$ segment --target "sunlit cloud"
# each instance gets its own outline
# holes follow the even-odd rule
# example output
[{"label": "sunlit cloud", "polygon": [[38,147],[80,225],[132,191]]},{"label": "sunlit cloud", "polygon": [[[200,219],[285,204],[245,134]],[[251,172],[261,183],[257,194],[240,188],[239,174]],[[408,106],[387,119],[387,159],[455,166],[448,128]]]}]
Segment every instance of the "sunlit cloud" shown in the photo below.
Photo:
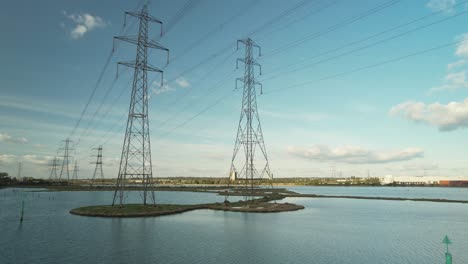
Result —
[{"label": "sunlit cloud", "polygon": [[[65,11],[63,13],[67,18],[73,22],[73,27],[70,32],[70,37],[73,39],[77,39],[81,38],[86,34],[91,31],[97,28],[103,28],[107,26],[107,24],[102,18],[98,16],[94,16],[88,13],[84,13],[76,14],[78,13],[69,14]],[[62,24],[62,29],[66,25]]]},{"label": "sunlit cloud", "polygon": [[406,119],[418,123],[423,123],[435,126],[441,131],[450,131],[466,127],[468,126],[468,98],[461,102],[451,102],[445,105],[438,103],[427,104],[420,102],[416,102],[410,101],[399,104],[391,108],[389,112],[390,116],[401,116]]},{"label": "sunlit cloud", "polygon": [[343,146],[332,148],[325,145],[315,145],[308,147],[297,147],[293,146],[288,148],[288,153],[294,156],[310,160],[321,161],[330,161],[353,164],[370,164],[389,163],[410,160],[423,157],[425,152],[419,148],[409,148],[391,151],[376,151],[357,146]]}]

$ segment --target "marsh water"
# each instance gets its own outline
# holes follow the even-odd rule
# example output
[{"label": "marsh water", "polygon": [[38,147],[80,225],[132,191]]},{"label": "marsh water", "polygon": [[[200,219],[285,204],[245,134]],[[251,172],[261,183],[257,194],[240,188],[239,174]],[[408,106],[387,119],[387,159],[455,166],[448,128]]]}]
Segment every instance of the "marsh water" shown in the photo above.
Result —
[{"label": "marsh water", "polygon": [[[31,189],[8,189],[0,189],[0,263],[68,263],[222,263],[318,263],[322,264],[365,263],[371,264],[410,263],[444,263],[444,246],[441,242],[446,234],[454,241],[450,248],[455,263],[468,263],[468,204],[372,200],[290,198],[284,200],[304,205],[305,209],[301,211],[269,214],[253,214],[204,210],[193,211],[171,216],[120,219],[84,217],[69,214],[69,210],[79,206],[109,204],[112,198],[112,192],[35,192]],[[346,195],[436,198],[468,200],[468,189],[454,188],[313,187],[290,187],[289,189],[302,193]],[[224,197],[209,193],[175,192],[156,192],[159,203],[181,203],[188,204],[223,201]],[[135,202],[140,199],[137,191],[128,196],[128,202]],[[24,221],[20,224],[21,204],[25,200]]]}]

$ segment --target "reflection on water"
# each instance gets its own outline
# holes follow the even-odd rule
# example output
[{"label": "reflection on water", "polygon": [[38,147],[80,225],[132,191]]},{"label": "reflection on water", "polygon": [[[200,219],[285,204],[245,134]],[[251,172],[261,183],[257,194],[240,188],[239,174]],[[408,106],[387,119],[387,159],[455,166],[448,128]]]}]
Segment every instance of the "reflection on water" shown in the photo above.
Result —
[{"label": "reflection on water", "polygon": [[[112,198],[112,192],[69,192],[35,193],[2,189],[0,195],[0,263],[188,263],[334,263],[379,263],[383,264],[398,263],[443,263],[444,249],[441,240],[447,233],[454,243],[451,248],[455,263],[468,263],[468,251],[464,250],[468,241],[468,205],[422,202],[292,198],[284,200],[304,205],[306,210],[274,214],[252,214],[205,210],[198,210],[176,215],[153,218],[96,218],[71,215],[67,211],[78,206],[97,204],[108,204]],[[202,203],[223,201],[224,197],[209,193],[167,192],[156,192],[160,203]],[[387,197],[392,190],[367,187],[363,189],[342,189],[347,192],[356,192],[361,195],[383,191]],[[25,221],[20,225],[19,220],[22,199],[25,199]],[[444,190],[433,195],[450,195]],[[129,198],[138,200],[137,194],[131,194]]]}]

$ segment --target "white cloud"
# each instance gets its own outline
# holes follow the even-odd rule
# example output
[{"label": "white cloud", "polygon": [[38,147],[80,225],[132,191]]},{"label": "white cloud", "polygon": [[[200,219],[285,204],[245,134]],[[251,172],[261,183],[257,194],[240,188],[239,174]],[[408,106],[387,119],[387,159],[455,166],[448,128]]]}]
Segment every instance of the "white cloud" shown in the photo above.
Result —
[{"label": "white cloud", "polygon": [[402,116],[407,119],[415,122],[424,123],[437,126],[440,131],[448,131],[455,130],[459,128],[463,128],[468,126],[468,98],[461,102],[451,102],[445,105],[439,103],[427,104],[420,102],[414,102],[410,101],[399,104],[391,108],[389,112],[390,116]]},{"label": "white cloud", "polygon": [[457,48],[456,49],[455,54],[460,57],[467,58],[468,56],[468,34],[466,33],[464,34],[463,34],[458,37],[457,38],[458,41],[462,41],[457,44]]},{"label": "white cloud", "polygon": [[175,88],[174,88],[167,83],[167,80],[164,80],[162,86],[161,83],[157,81],[154,81],[151,86],[152,87],[151,89],[153,93],[153,94],[157,95],[168,92],[175,91]]},{"label": "white cloud", "polygon": [[77,39],[83,37],[88,30],[87,29],[84,25],[77,25],[71,32],[71,36],[73,39]]},{"label": "white cloud", "polygon": [[447,66],[448,71],[449,70],[453,70],[454,69],[465,65],[466,64],[466,60],[462,59],[455,62],[451,63],[450,62]]},{"label": "white cloud", "polygon": [[23,137],[13,137],[5,133],[0,133],[0,142],[8,142],[12,143],[25,144],[29,142],[29,140],[27,138]]},{"label": "white cloud", "polygon": [[0,164],[10,164],[16,161],[16,156],[12,155],[4,154],[0,154]]},{"label": "white cloud", "polygon": [[425,6],[434,11],[442,11],[449,14],[454,12],[455,10],[454,8],[456,4],[456,0],[430,0]]},{"label": "white cloud", "polygon": [[34,147],[36,148],[40,148],[38,149],[43,148],[46,146],[42,144],[35,144]]},{"label": "white cloud", "polygon": [[453,73],[449,73],[445,76],[444,80],[444,84],[440,86],[434,87],[430,89],[430,93],[436,92],[439,91],[447,90],[451,91],[462,88],[468,88],[468,83],[466,79],[466,71],[461,71]]},{"label": "white cloud", "polygon": [[73,28],[70,33],[71,38],[76,39],[83,37],[87,33],[97,28],[104,28],[107,24],[102,18],[98,16],[94,16],[88,13],[76,14],[69,14],[65,11],[63,11],[63,14],[74,23]]},{"label": "white cloud", "polygon": [[31,163],[35,165],[44,165],[51,166],[53,163],[53,159],[55,158],[51,156],[47,156],[29,155],[23,155],[22,158],[23,161],[27,163]]},{"label": "white cloud", "polygon": [[187,88],[191,86],[187,79],[183,78],[185,77],[180,77],[175,80],[175,81],[177,84],[178,85],[182,88]]},{"label": "white cloud", "polygon": [[332,148],[324,145],[317,145],[309,147],[288,147],[288,153],[295,156],[311,160],[322,161],[332,161],[353,164],[372,164],[387,163],[410,160],[424,156],[424,150],[417,148],[409,148],[393,151],[375,151],[355,146],[344,146]]},{"label": "white cloud", "polygon": [[[459,42],[456,47],[455,54],[459,59],[456,61],[448,64],[447,67],[448,72],[445,77],[442,85],[434,87],[429,90],[429,95],[435,92],[448,90],[451,91],[463,88],[468,88],[468,82],[466,78],[467,69],[463,69],[462,66],[465,66],[468,58],[468,34],[464,33],[456,38]],[[456,69],[460,69],[456,72],[452,71]]]}]

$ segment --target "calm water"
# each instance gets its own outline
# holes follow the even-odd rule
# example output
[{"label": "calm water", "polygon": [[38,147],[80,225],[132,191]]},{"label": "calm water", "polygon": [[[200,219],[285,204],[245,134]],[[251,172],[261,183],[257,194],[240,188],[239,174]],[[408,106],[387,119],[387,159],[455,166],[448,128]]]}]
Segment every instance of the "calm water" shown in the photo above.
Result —
[{"label": "calm water", "polygon": [[299,187],[284,187],[290,190],[304,194],[336,195],[368,196],[393,197],[416,198],[436,198],[441,199],[464,200],[468,200],[468,188],[457,188],[435,187],[352,187],[338,186],[334,187],[324,186],[301,186]]},{"label": "calm water", "polygon": [[[68,214],[69,210],[75,207],[92,204],[107,204],[111,200],[112,192],[71,192],[35,193],[2,189],[0,193],[0,263],[144,263],[318,263],[322,264],[363,263],[369,264],[412,263],[443,263],[443,246],[440,242],[446,233],[454,240],[451,250],[454,256],[454,263],[468,263],[468,205],[418,202],[349,200],[345,199],[287,199],[286,201],[305,205],[306,209],[301,211],[275,214],[250,214],[204,210],[193,211],[178,215],[150,218],[115,219],[82,217]],[[161,203],[192,203],[222,201],[223,197],[208,193],[158,192],[157,196]],[[357,189],[338,189],[332,194],[344,194],[337,191],[378,193],[382,188]],[[21,199],[25,200],[25,221],[19,225]],[[410,188],[410,195],[421,195],[420,188]],[[129,199],[137,199],[139,194],[133,194]],[[444,189],[443,193],[460,189]],[[403,189],[398,189],[394,195],[398,196]],[[435,198],[442,194],[434,190]],[[389,190],[383,196],[388,196],[393,191]],[[299,190],[314,191],[306,188]]]}]

